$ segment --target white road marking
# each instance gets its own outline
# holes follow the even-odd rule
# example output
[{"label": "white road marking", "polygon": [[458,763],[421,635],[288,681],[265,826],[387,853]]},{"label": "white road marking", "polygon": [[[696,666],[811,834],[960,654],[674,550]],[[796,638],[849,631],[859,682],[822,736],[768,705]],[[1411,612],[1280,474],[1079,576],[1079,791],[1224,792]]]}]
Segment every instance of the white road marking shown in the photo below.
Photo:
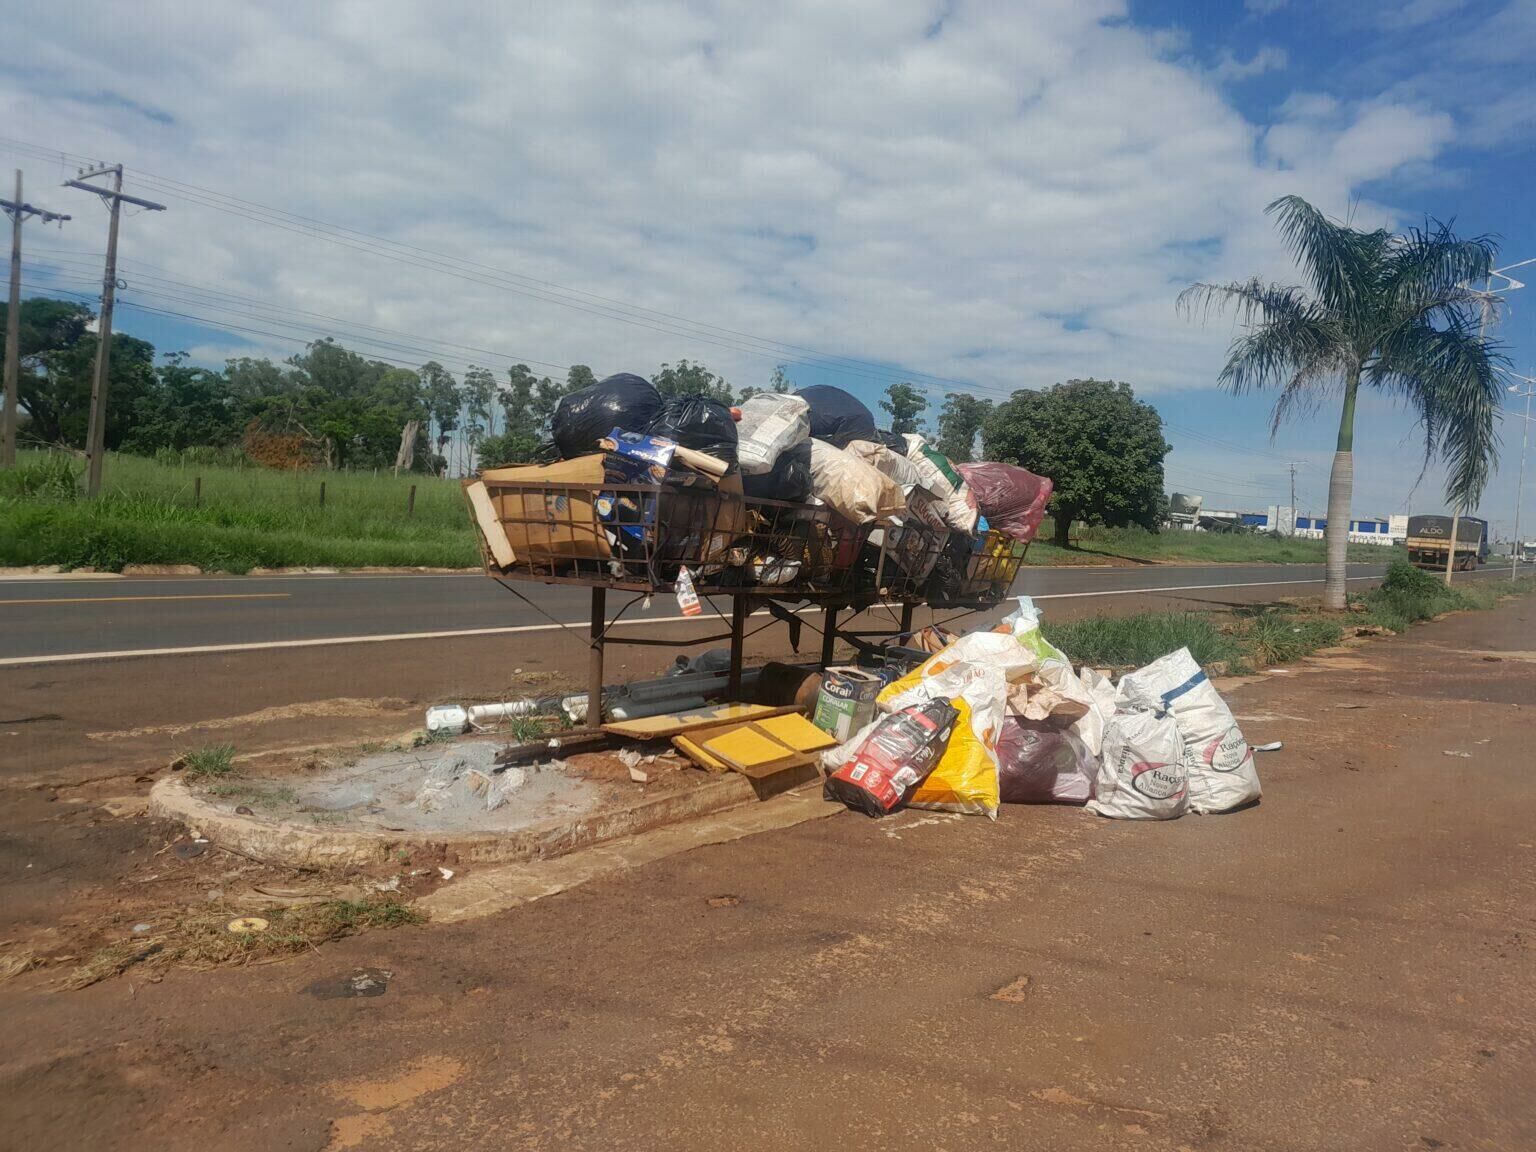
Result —
[{"label": "white road marking", "polygon": [[265,593],[219,593],[197,594],[134,595],[89,597],[39,598],[12,600],[0,598],[0,608],[9,605],[70,604],[157,601],[220,600],[237,600],[289,598],[291,594],[284,592]]},{"label": "white road marking", "polygon": [[[353,636],[180,647],[73,653],[4,658],[0,658],[0,668],[150,656],[214,654],[417,640],[442,639],[558,631],[564,628],[579,629],[585,626],[585,621],[575,621],[565,625],[545,624],[426,632]],[[1195,585],[1034,595],[1033,600],[1068,599],[1124,595],[1154,596],[1183,591],[1293,585],[1324,582],[1322,577],[1289,580]],[[622,627],[638,627],[700,620],[682,615],[625,621]],[[798,615],[815,615],[825,610],[818,607],[797,610]],[[1377,576],[1354,576],[1350,580],[1375,580]],[[752,616],[769,615],[764,609]],[[895,607],[891,605],[873,605],[870,607]]]}]

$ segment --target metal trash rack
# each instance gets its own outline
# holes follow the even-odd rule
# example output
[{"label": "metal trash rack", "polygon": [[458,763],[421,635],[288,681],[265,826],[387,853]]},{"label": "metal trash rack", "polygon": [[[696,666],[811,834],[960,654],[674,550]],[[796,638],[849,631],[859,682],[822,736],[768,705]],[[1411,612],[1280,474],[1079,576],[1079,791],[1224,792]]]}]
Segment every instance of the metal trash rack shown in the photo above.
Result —
[{"label": "metal trash rack", "polygon": [[[921,605],[964,612],[983,610],[1001,602],[1016,576],[1028,547],[991,531],[979,539],[910,522],[898,528],[854,524],[827,507],[747,497],[711,483],[655,485],[506,479],[507,469],[481,478],[514,555],[512,564],[499,565],[482,536],[481,553],[488,574],[519,596],[513,581],[579,585],[590,588],[588,700],[601,706],[606,648],[610,643],[649,647],[691,647],[716,641],[730,641],[729,696],[739,696],[747,619],[761,606],[789,625],[798,642],[799,612],[811,604],[823,609],[821,662],[831,664],[839,637],[867,651],[870,638],[911,634],[914,609]],[[631,606],[654,594],[673,594],[685,566],[700,597],[731,596],[730,631],[676,640],[611,634]],[[899,630],[839,629],[839,614],[852,609],[855,616],[877,603],[901,609]],[[632,592],[634,597],[609,620],[608,591]]]}]

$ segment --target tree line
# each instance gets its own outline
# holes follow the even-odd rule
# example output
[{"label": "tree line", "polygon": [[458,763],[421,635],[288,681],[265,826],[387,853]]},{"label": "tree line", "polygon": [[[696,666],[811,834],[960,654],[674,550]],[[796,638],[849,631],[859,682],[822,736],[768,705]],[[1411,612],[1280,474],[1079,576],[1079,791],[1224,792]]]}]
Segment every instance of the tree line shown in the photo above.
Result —
[{"label": "tree line", "polygon": [[[158,354],[150,342],[119,331],[113,335],[105,445],[109,450],[149,456],[207,449],[243,454],[254,462],[281,468],[372,469],[396,465],[404,430],[414,422],[420,431],[410,468],[433,474],[466,474],[475,468],[530,461],[548,435],[549,423],[562,396],[597,382],[597,374],[586,364],[571,365],[563,378],[536,374],[525,364],[514,364],[502,374],[475,364],[456,374],[435,360],[413,369],[371,358],[324,338],[282,362],[263,357],[233,357],[220,370],[197,366],[182,352]],[[21,304],[19,395],[23,442],[83,450],[87,432],[92,374],[98,345],[92,309],[81,303],[34,296]],[[729,405],[742,403],[759,392],[786,392],[795,387],[782,364],[774,369],[765,387],[737,387],[703,364],[682,359],[661,366],[650,378],[663,396],[703,396]],[[969,461],[990,403],[965,394],[950,394],[938,414],[936,443],[951,459]],[[881,404],[896,432],[924,431],[921,419],[930,402],[916,386],[903,382],[889,385]],[[4,332],[5,305],[0,302],[0,333]]]}]

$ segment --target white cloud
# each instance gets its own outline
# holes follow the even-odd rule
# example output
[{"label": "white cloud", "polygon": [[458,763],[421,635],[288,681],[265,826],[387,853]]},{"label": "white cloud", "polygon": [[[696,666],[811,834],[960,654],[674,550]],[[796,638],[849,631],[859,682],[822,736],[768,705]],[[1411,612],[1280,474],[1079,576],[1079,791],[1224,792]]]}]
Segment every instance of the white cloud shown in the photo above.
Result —
[{"label": "white cloud", "polygon": [[1245,80],[1271,71],[1282,70],[1287,66],[1288,58],[1284,49],[1274,46],[1265,46],[1258,49],[1247,61],[1240,61],[1228,48],[1222,51],[1212,74],[1218,81],[1229,82]]},{"label": "white cloud", "polygon": [[[29,70],[0,76],[0,114],[25,137],[114,160],[171,177],[526,277],[793,344],[972,381],[983,393],[1089,374],[1127,379],[1148,392],[1210,385],[1228,333],[1179,321],[1172,298],[1189,279],[1290,273],[1262,205],[1295,191],[1342,215],[1359,183],[1433,159],[1451,132],[1444,115],[1406,104],[1295,106],[1267,133],[1242,117],[1198,67],[1167,58],[1165,41],[1128,23],[1120,0],[943,6],[932,0],[715,7],[658,0],[617,5],[187,5],[161,2],[50,11],[12,29],[13,53]],[[124,257],[241,296],[506,354],[439,354],[445,362],[525,360],[646,372],[681,357],[701,359],[739,384],[763,382],[775,361],[797,358],[716,329],[682,336],[656,315],[623,324],[589,295],[578,311],[525,295],[224,214],[147,182],[138,187],[171,209],[125,223]],[[1233,80],[1284,64],[1269,48],[1217,67]],[[96,244],[100,222],[83,211],[69,242]],[[844,382],[869,397],[885,384],[854,373]],[[379,352],[419,362],[427,348]],[[166,306],[206,313],[208,302]],[[279,331],[270,316],[248,326]]]}]

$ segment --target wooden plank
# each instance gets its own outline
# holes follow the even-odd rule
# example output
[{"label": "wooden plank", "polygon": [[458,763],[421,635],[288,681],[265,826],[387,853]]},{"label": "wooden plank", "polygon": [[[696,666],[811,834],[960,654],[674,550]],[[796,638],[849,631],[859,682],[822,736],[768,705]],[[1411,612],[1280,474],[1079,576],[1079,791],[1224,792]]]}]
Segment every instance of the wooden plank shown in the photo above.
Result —
[{"label": "wooden plank", "polygon": [[837,739],[816,726],[802,715],[788,714],[781,716],[754,721],[752,726],[798,752],[813,752],[832,747],[838,743]]},{"label": "wooden plank", "polygon": [[503,569],[515,564],[516,556],[483,482],[477,481],[464,486],[478,526],[496,564]]},{"label": "wooden plank", "polygon": [[778,707],[750,704],[732,703],[675,713],[669,713],[627,721],[610,722],[602,726],[604,731],[636,739],[656,739],[667,738],[695,729],[720,725],[726,722],[755,720],[800,711],[795,705]]}]

